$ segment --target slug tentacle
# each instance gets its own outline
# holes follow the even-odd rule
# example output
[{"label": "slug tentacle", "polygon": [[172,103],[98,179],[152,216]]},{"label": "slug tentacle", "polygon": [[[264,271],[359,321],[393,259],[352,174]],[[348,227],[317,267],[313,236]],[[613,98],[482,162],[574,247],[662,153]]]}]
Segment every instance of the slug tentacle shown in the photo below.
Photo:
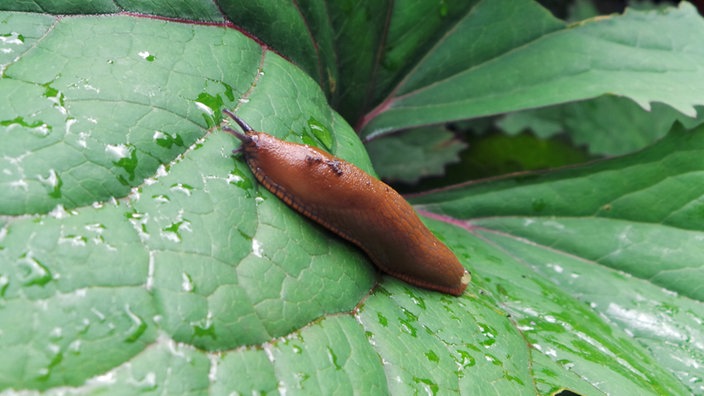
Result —
[{"label": "slug tentacle", "polygon": [[252,141],[251,137],[236,130],[228,126],[223,126],[221,129],[229,133],[237,138],[243,143],[248,143]]},{"label": "slug tentacle", "polygon": [[243,120],[230,111],[226,109],[222,109],[224,110],[222,111],[238,123],[238,125],[242,128],[245,133],[248,133],[253,132],[253,128],[250,126]]},{"label": "slug tentacle", "polygon": [[463,294],[471,278],[452,251],[436,237],[422,222],[408,202],[389,186],[371,176],[354,165],[314,147],[283,141],[263,132],[257,132],[231,112],[223,109],[225,114],[233,118],[245,132],[245,135],[228,127],[222,128],[242,141],[241,151],[253,174],[262,185],[295,210],[341,237],[360,247],[382,271],[414,285],[458,296]]}]

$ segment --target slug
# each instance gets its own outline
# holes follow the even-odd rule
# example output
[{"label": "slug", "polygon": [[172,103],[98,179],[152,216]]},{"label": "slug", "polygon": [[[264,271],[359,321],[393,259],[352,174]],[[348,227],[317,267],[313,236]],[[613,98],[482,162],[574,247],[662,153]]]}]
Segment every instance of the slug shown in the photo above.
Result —
[{"label": "slug", "polygon": [[379,269],[412,285],[458,296],[462,295],[471,279],[470,273],[465,270],[451,250],[434,236],[432,232],[423,224],[409,203],[388,185],[373,177],[354,165],[314,147],[283,141],[266,133],[254,131],[248,124],[227,109],[222,111],[233,119],[243,130],[243,134],[227,126],[221,128],[240,140],[243,144],[232,153],[241,153],[256,178],[262,185],[295,210],[362,249]]}]

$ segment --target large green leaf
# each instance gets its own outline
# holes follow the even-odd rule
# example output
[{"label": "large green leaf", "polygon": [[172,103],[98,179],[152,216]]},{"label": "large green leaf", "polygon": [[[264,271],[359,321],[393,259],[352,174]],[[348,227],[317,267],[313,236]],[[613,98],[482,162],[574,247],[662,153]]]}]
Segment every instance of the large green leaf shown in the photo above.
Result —
[{"label": "large green leaf", "polygon": [[575,144],[587,146],[592,153],[603,155],[619,155],[629,153],[645,147],[666,135],[675,120],[685,124],[691,128],[704,121],[704,112],[696,118],[687,117],[669,107],[656,102],[648,113],[628,99],[610,96],[596,98],[598,99],[533,110],[528,110],[509,114],[499,120],[498,125],[509,134],[514,134],[528,129],[543,138],[562,132],[568,133]]},{"label": "large green leaf", "polygon": [[[704,45],[690,38],[704,36],[704,23],[694,7],[683,1],[679,7],[656,11],[628,11],[623,15],[598,18],[567,26],[530,0],[484,0],[474,7],[435,44],[383,101],[377,108],[366,115],[364,133],[369,136],[390,130],[488,115],[590,98],[609,93],[627,97],[647,110],[654,101],[662,102],[689,116],[696,116],[694,106],[704,104],[701,93],[704,89],[704,72],[700,66],[704,61]],[[506,15],[521,15],[520,20]],[[469,47],[467,37],[473,37]]]},{"label": "large green leaf", "polygon": [[701,394],[702,329],[701,268],[695,256],[701,231],[701,154],[704,131],[678,132],[642,154],[553,174],[525,176],[444,191],[417,200],[430,228],[451,247],[475,277],[466,294],[458,299],[378,276],[359,251],[299,216],[256,183],[242,159],[230,157],[237,141],[221,131],[220,107],[231,108],[256,128],[289,140],[318,145],[370,171],[369,159],[351,128],[329,107],[321,87],[305,73],[265,47],[229,26],[161,20],[134,15],[58,17],[5,11],[0,14],[1,59],[0,104],[0,348],[0,390],[42,390],[55,394],[211,393],[374,394],[438,393],[549,394],[565,388],[581,394]]},{"label": "large green leaf", "polygon": [[[327,313],[351,310],[372,285],[373,273],[361,254],[292,213],[285,205],[257,186],[243,161],[232,159],[233,138],[212,128],[220,121],[219,107],[234,108],[255,127],[297,140],[315,139],[312,128],[333,137],[328,149],[369,169],[368,159],[350,128],[330,109],[316,84],[281,58],[232,29],[176,23],[127,16],[54,19],[32,14],[6,13],[1,16],[16,39],[5,42],[17,55],[4,65],[2,107],[2,197],[0,205],[4,221],[0,254],[3,302],[0,322],[14,324],[3,329],[3,353],[2,387],[43,389],[65,385],[77,385],[137,357],[163,333],[169,339],[210,350],[225,350],[266,341],[286,334]],[[123,45],[102,46],[105,41]]]},{"label": "large green leaf", "polygon": [[[604,355],[587,353],[582,356],[597,363],[606,356],[623,359],[624,349],[634,354],[637,348],[622,345],[604,346],[592,332],[600,333],[601,319],[586,319],[596,311],[611,325],[638,339],[647,349],[650,359],[638,358],[647,366],[658,364],[667,366],[685,383],[701,383],[697,369],[704,356],[704,347],[695,341],[703,338],[701,323],[704,312],[702,285],[704,270],[701,262],[702,216],[702,164],[698,159],[704,149],[704,126],[690,132],[677,127],[666,139],[649,149],[628,157],[543,175],[529,175],[451,190],[418,199],[423,208],[455,220],[463,219],[461,226],[495,252],[493,261],[481,256],[475,259],[476,266],[511,266],[513,272],[528,271],[529,277],[516,273],[494,280],[489,287],[510,313],[529,341],[543,352],[559,360],[575,352],[566,345],[555,348],[552,338],[555,331],[571,333],[573,347],[581,341],[609,352]],[[553,313],[547,313],[544,305],[535,306],[535,296],[526,295],[527,281],[535,276],[559,289],[561,293],[547,298],[561,302]],[[626,359],[616,364],[632,374],[640,371],[632,360]],[[575,314],[582,315],[585,326],[575,327]],[[696,393],[703,391],[698,384],[690,388]],[[545,342],[554,350],[545,351]],[[661,389],[655,393],[672,393]]]}]

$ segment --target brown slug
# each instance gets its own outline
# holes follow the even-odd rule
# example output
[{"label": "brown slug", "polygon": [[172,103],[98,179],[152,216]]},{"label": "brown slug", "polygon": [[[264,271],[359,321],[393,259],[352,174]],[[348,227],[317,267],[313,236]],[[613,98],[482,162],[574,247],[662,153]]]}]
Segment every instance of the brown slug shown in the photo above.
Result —
[{"label": "brown slug", "polygon": [[373,177],[354,165],[314,147],[283,141],[263,132],[254,131],[248,124],[225,108],[224,113],[231,117],[243,130],[244,134],[226,126],[222,128],[242,141],[242,146],[233,152],[241,152],[257,180],[266,188],[291,207],[331,231],[361,248],[382,271],[414,285],[458,296],[463,293],[471,279],[470,273],[465,270],[451,250],[434,236],[432,232],[423,224],[410,204],[388,185]]}]

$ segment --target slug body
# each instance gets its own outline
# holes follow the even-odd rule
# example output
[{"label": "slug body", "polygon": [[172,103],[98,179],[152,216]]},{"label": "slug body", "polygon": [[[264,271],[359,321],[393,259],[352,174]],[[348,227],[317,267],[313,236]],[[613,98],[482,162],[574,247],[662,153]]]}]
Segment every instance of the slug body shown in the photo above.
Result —
[{"label": "slug body", "polygon": [[464,292],[471,278],[450,249],[439,241],[421,221],[411,206],[392,188],[353,165],[316,148],[283,141],[263,132],[256,132],[243,121],[229,111],[225,110],[245,131],[244,135],[227,127],[222,128],[242,140],[241,152],[256,178],[262,185],[294,209],[361,248],[382,271],[414,285],[458,296]]}]

